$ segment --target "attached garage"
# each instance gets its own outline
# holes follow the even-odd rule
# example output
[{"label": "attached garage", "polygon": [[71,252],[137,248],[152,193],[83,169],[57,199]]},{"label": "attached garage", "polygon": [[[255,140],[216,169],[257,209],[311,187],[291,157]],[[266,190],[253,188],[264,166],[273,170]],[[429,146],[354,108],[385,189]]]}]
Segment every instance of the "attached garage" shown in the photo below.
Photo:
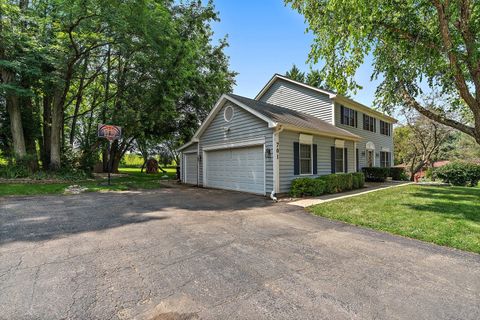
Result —
[{"label": "attached garage", "polygon": [[259,194],[265,194],[265,162],[264,149],[263,145],[238,148],[234,148],[205,151],[204,167],[205,171],[205,186],[215,188],[233,190]]},{"label": "attached garage", "polygon": [[184,182],[188,184],[197,184],[198,182],[198,161],[197,152],[193,152],[189,153],[184,153],[183,160],[184,166],[183,167],[184,173]]}]

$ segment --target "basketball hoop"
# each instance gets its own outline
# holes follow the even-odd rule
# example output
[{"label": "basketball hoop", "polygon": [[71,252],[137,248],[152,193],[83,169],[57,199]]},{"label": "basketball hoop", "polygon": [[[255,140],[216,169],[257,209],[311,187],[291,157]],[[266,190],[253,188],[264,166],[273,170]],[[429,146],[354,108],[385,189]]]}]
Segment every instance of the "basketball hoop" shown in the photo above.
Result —
[{"label": "basketball hoop", "polygon": [[121,127],[113,125],[99,124],[98,125],[97,136],[100,138],[106,138],[109,142],[107,149],[109,157],[108,164],[108,185],[110,185],[111,176],[110,178],[111,171],[111,168],[110,149],[113,141],[121,138],[121,134],[122,132]]},{"label": "basketball hoop", "polygon": [[112,125],[99,124],[98,127],[98,137],[102,138],[106,138],[110,143],[121,138],[121,127]]}]

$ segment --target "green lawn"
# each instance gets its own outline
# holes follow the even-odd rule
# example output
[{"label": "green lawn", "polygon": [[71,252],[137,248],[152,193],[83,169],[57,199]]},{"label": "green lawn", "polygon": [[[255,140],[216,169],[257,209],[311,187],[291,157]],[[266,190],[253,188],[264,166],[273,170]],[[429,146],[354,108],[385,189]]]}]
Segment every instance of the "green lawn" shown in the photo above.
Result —
[{"label": "green lawn", "polygon": [[120,173],[124,173],[128,176],[112,178],[110,186],[106,185],[106,179],[93,179],[78,181],[45,184],[37,183],[16,183],[0,184],[0,196],[19,195],[57,194],[63,193],[66,187],[75,184],[88,188],[89,192],[100,191],[114,191],[144,189],[162,188],[161,181],[175,178],[175,167],[166,168],[168,178],[164,173],[154,174],[150,174],[140,173],[140,168],[120,168]]},{"label": "green lawn", "polygon": [[454,187],[441,187],[410,185],[375,192],[363,195],[330,202],[310,207],[310,211],[317,215],[353,224],[434,243],[473,252],[480,253],[480,188]]}]

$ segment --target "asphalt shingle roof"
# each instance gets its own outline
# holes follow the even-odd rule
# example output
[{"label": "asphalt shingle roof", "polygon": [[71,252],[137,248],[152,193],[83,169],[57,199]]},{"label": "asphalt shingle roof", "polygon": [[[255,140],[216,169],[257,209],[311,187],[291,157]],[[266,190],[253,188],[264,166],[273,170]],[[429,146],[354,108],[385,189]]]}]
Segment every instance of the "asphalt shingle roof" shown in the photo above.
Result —
[{"label": "asphalt shingle roof", "polygon": [[327,122],[305,113],[256,100],[233,94],[227,94],[232,98],[244,104],[259,113],[280,124],[289,125],[302,129],[308,129],[327,134],[346,137],[346,138],[359,139],[360,137],[345,130],[337,127]]}]

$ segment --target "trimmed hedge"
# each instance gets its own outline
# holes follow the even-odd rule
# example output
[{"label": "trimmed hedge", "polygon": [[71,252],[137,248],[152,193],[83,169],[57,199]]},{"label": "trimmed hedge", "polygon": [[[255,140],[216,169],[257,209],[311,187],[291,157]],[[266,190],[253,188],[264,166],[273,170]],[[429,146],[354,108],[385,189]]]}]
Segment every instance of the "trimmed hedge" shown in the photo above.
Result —
[{"label": "trimmed hedge", "polygon": [[384,182],[388,176],[390,172],[389,168],[377,167],[365,167],[361,169],[365,176],[365,181],[374,182]]},{"label": "trimmed hedge", "polygon": [[398,167],[393,167],[389,168],[389,176],[392,177],[392,180],[401,181],[403,181],[408,180],[408,176],[407,176],[404,168]]},{"label": "trimmed hedge", "polygon": [[340,173],[338,174],[332,174],[314,178],[312,177],[298,178],[292,181],[292,184],[290,189],[290,193],[293,197],[310,196],[318,196],[327,193],[334,193],[346,191],[361,188],[364,186],[365,179],[363,173]]},{"label": "trimmed hedge", "polygon": [[432,174],[436,177],[440,179],[447,183],[458,186],[477,186],[480,180],[480,165],[472,163],[456,161],[440,167],[435,169]]}]

